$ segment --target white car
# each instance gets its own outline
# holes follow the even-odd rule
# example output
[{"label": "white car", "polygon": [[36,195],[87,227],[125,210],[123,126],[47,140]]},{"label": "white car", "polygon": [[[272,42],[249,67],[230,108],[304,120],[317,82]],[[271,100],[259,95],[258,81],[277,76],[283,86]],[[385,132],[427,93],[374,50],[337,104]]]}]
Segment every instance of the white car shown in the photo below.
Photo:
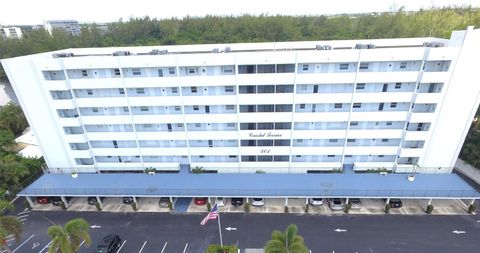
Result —
[{"label": "white car", "polygon": [[323,199],[321,198],[309,198],[308,201],[310,205],[315,206],[319,206],[323,205]]},{"label": "white car", "polygon": [[329,199],[329,206],[331,210],[336,211],[340,211],[344,209],[344,201],[342,199],[338,198],[331,198],[333,199]]},{"label": "white car", "polygon": [[263,206],[265,203],[264,198],[253,198],[252,201],[252,206]]},{"label": "white car", "polygon": [[216,203],[218,207],[221,207],[225,206],[225,199],[222,197],[217,197],[215,201],[215,203]]}]

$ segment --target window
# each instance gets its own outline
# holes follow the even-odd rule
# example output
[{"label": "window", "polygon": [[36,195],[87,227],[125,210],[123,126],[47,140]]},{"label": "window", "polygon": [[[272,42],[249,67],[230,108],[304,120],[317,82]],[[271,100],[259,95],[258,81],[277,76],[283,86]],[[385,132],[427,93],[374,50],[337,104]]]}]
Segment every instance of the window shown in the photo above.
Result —
[{"label": "window", "polygon": [[81,70],[82,76],[84,77],[88,77],[88,75],[87,70]]},{"label": "window", "polygon": [[307,64],[302,64],[302,71],[308,71],[309,69],[309,65]]},{"label": "window", "polygon": [[145,89],[143,88],[136,88],[136,93],[139,94],[145,94]]},{"label": "window", "polygon": [[196,73],[196,69],[193,67],[188,67],[187,72],[189,74],[195,74]]},{"label": "window", "polygon": [[391,108],[396,108],[397,107],[397,103],[396,102],[392,102],[390,105]]},{"label": "window", "polygon": [[172,93],[176,94],[177,92],[178,94],[178,88],[176,87],[172,87],[171,89]]},{"label": "window", "polygon": [[195,127],[199,128],[200,126],[201,128],[201,123],[195,123]]},{"label": "window", "polygon": [[388,139],[382,139],[382,142],[388,142]]},{"label": "window", "polygon": [[237,158],[237,156],[235,155],[230,155],[227,157],[232,158]]},{"label": "window", "polygon": [[234,67],[235,66],[222,66],[222,72],[225,73],[233,73]]},{"label": "window", "polygon": [[400,65],[400,69],[406,69],[407,63],[408,62],[401,62]]},{"label": "window", "polygon": [[198,111],[199,110],[199,106],[198,105],[194,105],[193,108],[194,111]]},{"label": "window", "polygon": [[256,86],[250,85],[248,86],[239,86],[239,93],[242,94],[255,94],[256,92]]},{"label": "window", "polygon": [[225,86],[225,92],[234,92],[234,86]]},{"label": "window", "polygon": [[87,94],[89,95],[93,95],[93,91],[91,89],[87,89]]},{"label": "window", "polygon": [[350,143],[355,143],[356,140],[354,139],[347,139],[347,142]]},{"label": "window", "polygon": [[328,142],[331,143],[336,143],[339,141],[336,139],[329,139]]},{"label": "window", "polygon": [[353,106],[353,108],[361,108],[361,105],[363,104],[359,103],[354,103]]},{"label": "window", "polygon": [[197,93],[197,87],[193,86],[189,89],[191,89],[191,93]]},{"label": "window", "polygon": [[169,67],[168,70],[170,75],[174,75],[175,73],[175,68],[173,67]]},{"label": "window", "polygon": [[341,109],[343,105],[340,103],[335,103],[334,106],[335,109]]},{"label": "window", "polygon": [[350,126],[358,126],[359,122],[357,121],[352,121],[351,123],[350,121]]},{"label": "window", "polygon": [[387,123],[386,121],[386,126],[390,126],[394,123],[389,121]]},{"label": "window", "polygon": [[379,158],[383,158],[385,156],[383,155],[378,155]]},{"label": "window", "polygon": [[119,88],[119,90],[118,88],[119,94],[124,95],[125,94],[125,90],[123,88]]},{"label": "window", "polygon": [[327,155],[327,157],[335,157],[335,155]]},{"label": "window", "polygon": [[257,73],[275,73],[275,65],[271,64],[267,64],[269,65],[257,65]]},{"label": "window", "polygon": [[143,113],[144,112],[149,111],[149,108],[146,106],[141,106],[140,109]]},{"label": "window", "polygon": [[356,87],[356,90],[361,90],[365,89],[365,83],[358,83]]},{"label": "window", "polygon": [[257,112],[274,112],[274,105],[258,105],[257,108]]},{"label": "window", "polygon": [[135,76],[139,76],[143,73],[141,73],[141,69],[132,69],[132,75]]},{"label": "window", "polygon": [[163,73],[163,69],[158,69],[158,77],[163,77],[164,76]]},{"label": "window", "polygon": [[98,112],[98,108],[94,107],[93,106],[92,110],[95,114],[96,113]]},{"label": "window", "polygon": [[300,104],[299,108],[301,109],[305,109],[305,104]]},{"label": "window", "polygon": [[235,105],[225,105],[225,109],[228,110],[234,110],[235,109]]},{"label": "window", "polygon": [[257,125],[257,129],[262,130],[269,130],[274,129],[274,123],[258,123]]},{"label": "window", "polygon": [[183,124],[182,123],[178,123],[176,124],[177,128],[182,128],[183,126]]},{"label": "window", "polygon": [[257,88],[257,93],[274,93],[275,91],[275,86],[271,85],[259,85]]},{"label": "window", "polygon": [[128,107],[123,107],[123,111],[125,112],[129,112],[129,111]]},{"label": "window", "polygon": [[273,146],[273,140],[258,140],[257,142],[257,146]]},{"label": "window", "polygon": [[359,69],[362,70],[368,70],[369,68],[369,63],[367,62],[362,62],[360,65]]},{"label": "window", "polygon": [[181,109],[181,107],[179,106],[174,106],[174,110],[176,111],[180,111]]},{"label": "window", "polygon": [[395,89],[401,89],[402,85],[402,83],[396,83],[395,85]]},{"label": "window", "polygon": [[241,123],[240,125],[240,129],[243,130],[255,130],[256,128],[256,124],[254,123]]},{"label": "window", "polygon": [[114,70],[114,75],[116,76],[120,76],[120,69],[116,68]]},{"label": "window", "polygon": [[293,73],[294,71],[295,65],[293,64],[277,64],[276,68],[276,72],[279,73]]},{"label": "window", "polygon": [[294,89],[293,85],[277,85],[276,88],[276,93],[293,93],[293,87]]},{"label": "window", "polygon": [[276,122],[275,125],[275,129],[291,129],[291,123],[289,122]]},{"label": "window", "polygon": [[226,126],[229,127],[235,127],[235,123],[227,123]]},{"label": "window", "polygon": [[241,140],[241,146],[256,146],[256,140]]},{"label": "window", "polygon": [[339,70],[348,70],[349,66],[349,64],[347,63],[343,63],[339,65]]}]

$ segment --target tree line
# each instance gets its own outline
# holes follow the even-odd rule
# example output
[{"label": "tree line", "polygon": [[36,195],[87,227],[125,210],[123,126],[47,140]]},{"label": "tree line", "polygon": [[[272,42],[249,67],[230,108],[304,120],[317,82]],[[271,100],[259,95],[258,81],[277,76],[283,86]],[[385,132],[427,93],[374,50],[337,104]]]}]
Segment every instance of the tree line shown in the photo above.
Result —
[{"label": "tree line", "polygon": [[[120,20],[108,24],[108,32],[99,29],[96,24],[84,25],[80,36],[71,36],[59,31],[54,31],[52,36],[44,30],[34,30],[25,32],[23,39],[0,39],[0,59],[62,49],[84,47],[138,46],[153,45],[172,45],[214,43],[228,43],[282,41],[364,39],[419,37],[434,37],[449,38],[452,30],[464,30],[468,26],[472,25],[476,27],[480,27],[480,9],[467,6],[426,9],[414,12],[406,12],[403,8],[390,12],[360,14],[356,15],[314,16],[288,16],[278,15],[274,16],[262,15],[186,17],[182,18],[158,19],[148,17],[132,18],[127,21]],[[471,131],[468,137],[461,155],[466,161],[480,167],[480,137],[478,132]],[[0,79],[7,78],[2,68],[0,68]]]}]

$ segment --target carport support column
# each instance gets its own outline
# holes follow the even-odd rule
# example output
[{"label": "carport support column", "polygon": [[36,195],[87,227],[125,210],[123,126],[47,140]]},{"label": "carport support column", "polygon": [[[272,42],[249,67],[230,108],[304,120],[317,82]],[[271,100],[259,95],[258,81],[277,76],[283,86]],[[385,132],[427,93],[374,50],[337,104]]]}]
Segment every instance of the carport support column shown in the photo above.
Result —
[{"label": "carport support column", "polygon": [[285,198],[285,206],[288,206],[288,198]]},{"label": "carport support column", "polygon": [[475,201],[475,199],[472,199],[470,203],[470,205],[473,205]]},{"label": "carport support column", "polygon": [[139,208],[136,197],[134,196],[132,197],[135,204],[137,208]]},{"label": "carport support column", "polygon": [[349,203],[349,198],[346,198],[345,205],[348,205]]},{"label": "carport support column", "polygon": [[432,199],[429,199],[427,206],[431,205],[432,201]]},{"label": "carport support column", "polygon": [[34,203],[33,202],[30,196],[25,196],[26,199],[30,206],[31,207],[33,208]]},{"label": "carport support column", "polygon": [[390,201],[390,198],[387,198],[386,201],[385,205],[388,205]]},{"label": "carport support column", "polygon": [[65,208],[68,208],[68,203],[65,197],[63,196],[61,196],[61,199],[65,206]]},{"label": "carport support column", "polygon": [[247,196],[246,201],[246,203],[249,203],[249,198]]},{"label": "carport support column", "polygon": [[100,197],[96,196],[97,203],[99,203],[100,209],[103,209],[103,205],[102,201]]}]

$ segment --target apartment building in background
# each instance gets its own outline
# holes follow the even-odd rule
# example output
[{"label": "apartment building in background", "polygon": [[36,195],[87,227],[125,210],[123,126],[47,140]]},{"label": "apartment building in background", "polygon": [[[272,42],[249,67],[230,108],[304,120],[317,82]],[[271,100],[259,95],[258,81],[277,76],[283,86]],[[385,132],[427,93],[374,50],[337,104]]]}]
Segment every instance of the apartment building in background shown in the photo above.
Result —
[{"label": "apartment building in background", "polygon": [[476,63],[480,50],[480,31],[470,27],[463,31],[454,31],[450,39],[422,38],[229,44],[69,49],[1,60],[4,68],[36,137],[51,172],[138,172],[150,167],[163,171],[178,171],[183,165],[223,173],[254,173],[260,171],[268,173],[310,173],[336,171],[349,168],[355,171],[372,170],[390,170],[394,172],[443,173],[451,172],[480,101],[480,72]]},{"label": "apartment building in background", "polygon": [[19,39],[23,36],[21,28],[17,27],[6,27],[0,26],[0,36],[5,39]]},{"label": "apartment building in background", "polygon": [[51,35],[54,30],[62,31],[73,36],[79,36],[81,32],[81,28],[77,20],[47,20],[44,26],[47,31],[48,31]]}]

